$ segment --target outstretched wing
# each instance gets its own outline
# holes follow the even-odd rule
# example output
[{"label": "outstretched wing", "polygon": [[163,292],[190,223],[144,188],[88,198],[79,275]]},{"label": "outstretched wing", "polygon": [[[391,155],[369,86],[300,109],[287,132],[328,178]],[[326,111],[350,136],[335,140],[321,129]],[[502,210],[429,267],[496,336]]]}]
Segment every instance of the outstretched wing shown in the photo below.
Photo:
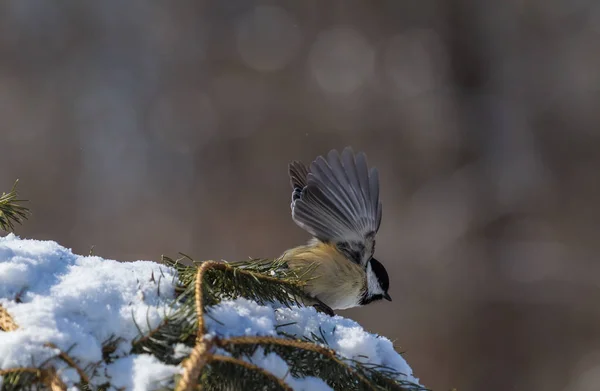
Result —
[{"label": "outstretched wing", "polygon": [[321,241],[335,244],[349,259],[364,267],[373,254],[375,245],[375,236],[380,226],[382,211],[381,203],[379,199],[379,180],[376,168],[368,168],[365,153],[354,154],[351,148],[346,147],[341,155],[335,150],[330,151],[326,157],[319,156],[310,166],[310,170],[300,162],[292,162],[289,167],[289,173],[293,190],[291,207],[293,220],[301,227]]}]

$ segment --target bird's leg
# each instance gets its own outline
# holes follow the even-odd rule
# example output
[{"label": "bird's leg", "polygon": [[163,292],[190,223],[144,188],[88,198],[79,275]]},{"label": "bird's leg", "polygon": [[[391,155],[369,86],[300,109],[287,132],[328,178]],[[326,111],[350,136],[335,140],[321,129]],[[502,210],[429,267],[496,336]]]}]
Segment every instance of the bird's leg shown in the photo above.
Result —
[{"label": "bird's leg", "polygon": [[317,299],[313,299],[317,302],[312,306],[319,312],[326,314],[330,316],[335,316],[333,309],[332,309],[324,303]]}]

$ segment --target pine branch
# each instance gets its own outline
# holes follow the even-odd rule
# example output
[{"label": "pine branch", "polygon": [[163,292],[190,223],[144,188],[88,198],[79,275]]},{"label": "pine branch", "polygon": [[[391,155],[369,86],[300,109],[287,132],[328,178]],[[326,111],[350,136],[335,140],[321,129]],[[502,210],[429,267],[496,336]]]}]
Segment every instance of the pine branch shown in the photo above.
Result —
[{"label": "pine branch", "polygon": [[1,390],[4,391],[33,391],[39,389],[38,384],[42,384],[47,389],[54,391],[66,391],[67,387],[58,375],[57,371],[51,367],[46,369],[30,368],[16,368],[5,370],[0,370],[0,374],[3,378]]},{"label": "pine branch", "polygon": [[184,287],[195,281],[197,268],[208,262],[212,265],[206,272],[206,277],[207,284],[203,285],[205,291],[203,305],[211,306],[217,304],[222,299],[233,299],[241,296],[263,305],[268,303],[279,302],[288,307],[302,305],[302,299],[307,298],[303,288],[307,281],[303,277],[313,269],[315,265],[308,265],[302,270],[291,270],[283,260],[254,259],[244,262],[231,263],[214,261],[197,262],[188,256],[184,255],[185,259],[191,260],[196,267],[180,264],[184,257],[174,261],[167,257],[163,256],[163,261],[178,271],[179,279]]},{"label": "pine branch", "polygon": [[194,348],[188,359],[184,361],[183,366],[184,370],[180,379],[177,384],[175,391],[191,391],[198,387],[197,386],[198,379],[202,371],[205,367],[210,357],[210,350],[211,344],[207,341],[198,341],[199,342]]},{"label": "pine branch", "polygon": [[[296,377],[303,377],[310,376],[319,377],[326,381],[333,389],[340,389],[350,386],[350,389],[367,390],[371,391],[376,390],[364,376],[352,377],[357,374],[339,359],[332,350],[315,344],[301,341],[269,337],[234,337],[219,341],[219,346],[235,356],[241,356],[252,357],[259,347],[263,347],[265,355],[274,352],[285,360],[293,362],[291,374]],[[352,378],[351,385],[341,384],[340,380],[348,377]],[[320,365],[314,365],[317,361]],[[325,379],[324,374],[328,375]],[[355,388],[358,384],[359,388]]]},{"label": "pine branch", "polygon": [[[222,299],[242,296],[263,304],[278,301],[287,306],[302,305],[300,301],[306,296],[302,288],[304,282],[300,273],[292,271],[281,261],[252,260],[245,262],[233,264],[222,262],[208,261],[199,263],[184,255],[185,258],[174,260],[163,255],[163,261],[178,272],[179,285],[177,290],[179,294],[169,312],[157,327],[145,333],[137,326],[141,336],[133,342],[132,353],[144,352],[162,357],[166,363],[177,364],[182,360],[173,358],[175,343],[183,343],[192,348],[195,344],[194,337],[198,335],[199,323],[204,321],[204,317],[198,317],[198,310],[206,316],[210,317],[210,306],[218,304]],[[184,259],[192,260],[193,266],[185,265],[180,262]],[[196,278],[202,269],[202,279]],[[196,281],[204,281],[199,286]]]},{"label": "pine branch", "polygon": [[[266,355],[272,351],[289,363],[291,374],[296,377],[316,376],[322,379],[335,389],[360,390],[379,390],[422,391],[427,389],[412,383],[396,380],[400,374],[387,367],[366,364],[353,360],[344,359],[328,348],[318,345],[327,343],[324,336],[313,335],[314,340],[300,341],[293,337],[288,339],[269,337],[238,337],[226,339],[215,338],[205,339],[204,316],[210,316],[210,306],[216,304],[223,298],[232,298],[243,296],[261,303],[278,301],[288,306],[300,305],[305,295],[302,287],[305,282],[299,274],[293,272],[281,261],[254,260],[233,264],[211,261],[196,263],[190,257],[184,256],[200,267],[186,266],[169,258],[164,258],[167,263],[178,270],[181,287],[179,301],[182,305],[175,314],[182,314],[162,323],[158,330],[151,330],[152,338],[138,342],[149,350],[151,339],[173,342],[178,333],[165,334],[168,327],[178,323],[189,323],[192,316],[196,315],[196,338],[192,353],[184,363],[184,372],[176,390],[192,390],[197,382],[208,390],[222,389],[224,379],[229,379],[229,383],[243,380],[246,388],[252,381],[261,382],[255,384],[268,389],[280,387],[276,382],[266,382],[267,377],[246,373],[240,368],[215,364],[212,359],[214,346],[220,347],[232,355],[234,359],[251,356],[261,347]],[[220,371],[231,371],[236,373],[228,376]],[[187,338],[188,347],[192,340]],[[194,295],[192,300],[192,286]],[[183,329],[179,326],[174,329]]]},{"label": "pine branch", "polygon": [[219,355],[213,355],[210,358],[207,368],[202,377],[202,382],[208,390],[255,390],[292,391],[292,389],[282,380],[260,367],[242,360],[236,358]]},{"label": "pine branch", "polygon": [[18,194],[16,188],[18,183],[17,179],[9,193],[3,193],[0,196],[0,229],[6,231],[10,232],[14,230],[14,224],[21,224],[23,220],[27,219],[30,212],[28,208],[19,204],[22,202],[26,202],[27,200],[18,199]]},{"label": "pine branch", "polygon": [[77,372],[81,379],[83,386],[87,386],[90,382],[89,378],[83,369],[76,363],[74,359],[69,356],[68,353],[61,351],[55,344],[51,343],[47,343],[43,346],[58,350],[58,357]]},{"label": "pine branch", "polygon": [[42,370],[35,368],[12,368],[14,369],[0,370],[0,374],[3,378],[3,380],[1,391],[27,391],[36,389],[36,384],[41,380]]},{"label": "pine branch", "polygon": [[251,357],[259,347],[263,348],[265,354],[274,352],[288,362],[293,363],[291,370],[292,375],[296,377],[314,376],[323,379],[334,389],[369,390],[427,391],[427,389],[409,382],[396,381],[399,373],[387,367],[364,363],[340,357],[334,350],[318,345],[320,344],[296,340],[271,337],[233,337],[225,339],[219,339],[215,343],[236,357],[242,356]]}]

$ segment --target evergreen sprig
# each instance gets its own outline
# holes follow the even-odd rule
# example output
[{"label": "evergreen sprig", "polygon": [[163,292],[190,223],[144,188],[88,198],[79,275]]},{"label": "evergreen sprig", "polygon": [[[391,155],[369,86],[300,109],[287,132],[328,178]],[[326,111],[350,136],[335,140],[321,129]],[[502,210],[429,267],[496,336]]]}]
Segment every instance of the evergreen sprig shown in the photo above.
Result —
[{"label": "evergreen sprig", "polygon": [[27,219],[30,212],[28,208],[21,205],[20,202],[26,202],[27,200],[18,199],[18,194],[16,188],[18,183],[18,179],[14,184],[10,192],[6,193],[3,192],[0,196],[0,230],[8,231],[10,232],[14,230],[14,224],[21,224],[23,220]]},{"label": "evergreen sprig", "polygon": [[304,377],[311,376],[320,378],[334,389],[369,391],[378,390],[418,391],[426,391],[427,389],[419,385],[406,381],[397,380],[399,373],[392,369],[381,365],[369,364],[341,357],[335,351],[316,342],[308,342],[291,337],[287,339],[271,337],[233,337],[217,341],[218,346],[222,348],[234,357],[252,357],[258,349],[262,349],[264,354],[275,353],[290,364],[290,373],[295,377]]},{"label": "evergreen sprig", "polygon": [[[202,283],[204,316],[211,317],[210,308],[222,300],[242,296],[261,304],[278,301],[287,306],[299,305],[305,294],[301,287],[305,284],[301,273],[290,270],[283,262],[277,260],[269,262],[263,259],[253,259],[248,261],[230,264],[225,262],[213,263],[213,267],[207,270]],[[163,262],[177,271],[179,284],[176,290],[178,296],[171,307],[170,312],[164,316],[163,321],[155,328],[148,327],[149,332],[143,332],[138,325],[140,335],[133,343],[133,353],[150,353],[162,358],[166,363],[177,364],[181,362],[181,358],[175,358],[174,344],[182,343],[189,347],[194,347],[198,330],[195,288],[196,275],[199,267],[206,262],[196,262],[189,256],[181,253],[182,257],[175,260],[166,256],[162,257]],[[192,266],[181,263],[186,259],[192,262]]]},{"label": "evergreen sprig", "polygon": [[[251,259],[243,262],[229,263],[224,261],[216,263],[206,271],[204,289],[204,306],[211,306],[217,304],[223,299],[231,299],[239,297],[243,297],[261,304],[279,302],[286,306],[301,305],[302,299],[306,297],[303,287],[306,283],[305,275],[313,269],[314,265],[307,265],[304,270],[290,269],[284,261],[280,259],[271,260],[265,259]],[[163,262],[177,270],[179,274],[179,280],[183,287],[188,286],[194,281],[197,270],[204,262],[197,262],[183,253],[183,257],[176,260],[163,256]],[[181,263],[185,259],[191,260],[194,267],[187,266]]]},{"label": "evergreen sprig", "polygon": [[42,375],[42,371],[36,368],[14,368],[16,369],[4,370],[0,370],[0,376],[2,376],[2,384],[1,391],[28,391],[37,389],[37,386],[40,382]]},{"label": "evergreen sprig", "polygon": [[138,325],[139,337],[134,340],[132,344],[132,353],[136,354],[143,353],[148,353],[160,358],[164,362],[168,364],[178,364],[182,361],[183,357],[176,357],[175,352],[175,345],[181,343],[191,348],[194,346],[197,333],[196,312],[193,302],[193,284],[190,284],[180,295],[176,300],[169,313],[164,316],[162,322],[155,328],[148,328],[149,332],[143,332]]},{"label": "evergreen sprig", "polygon": [[252,364],[237,358],[218,355],[213,355],[210,360],[201,376],[201,383],[206,390],[248,390],[281,391],[292,391],[291,387],[278,378],[263,369]]},{"label": "evergreen sprig", "polygon": [[[36,391],[42,389],[46,389],[53,390],[57,389],[61,390],[66,388],[59,377],[54,367],[46,365],[53,359],[50,358],[36,366],[26,367],[22,367],[0,370],[0,376],[2,380],[0,391]],[[41,386],[46,388],[41,388]]]}]

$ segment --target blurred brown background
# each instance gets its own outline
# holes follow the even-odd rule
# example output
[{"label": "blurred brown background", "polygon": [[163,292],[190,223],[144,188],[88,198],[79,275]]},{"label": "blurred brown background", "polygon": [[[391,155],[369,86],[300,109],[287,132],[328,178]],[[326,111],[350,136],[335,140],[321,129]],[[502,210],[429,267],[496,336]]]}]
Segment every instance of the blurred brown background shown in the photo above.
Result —
[{"label": "blurred brown background", "polygon": [[94,244],[97,255],[123,260],[156,259],[182,251],[200,259],[237,259],[274,256],[308,238],[290,219],[287,162],[293,159],[308,161],[330,149],[350,145],[365,152],[380,171],[384,214],[376,255],[390,269],[393,301],[344,312],[369,329],[394,339],[423,383],[434,389],[581,391],[600,390],[599,224],[600,210],[600,5],[597,1],[535,0],[494,2],[461,0],[293,1],[40,1],[0,1],[0,189],[6,190],[20,177],[22,196],[31,199],[32,217],[18,233],[25,237],[52,239],[83,254]]}]

